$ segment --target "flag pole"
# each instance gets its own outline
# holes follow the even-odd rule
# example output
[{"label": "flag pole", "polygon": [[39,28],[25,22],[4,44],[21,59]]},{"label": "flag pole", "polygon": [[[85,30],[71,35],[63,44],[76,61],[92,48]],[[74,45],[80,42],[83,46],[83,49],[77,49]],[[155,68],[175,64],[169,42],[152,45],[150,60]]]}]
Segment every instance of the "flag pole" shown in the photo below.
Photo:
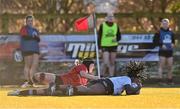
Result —
[{"label": "flag pole", "polygon": [[97,68],[98,76],[100,79],[100,68],[99,55],[98,43],[97,34],[96,24],[96,20],[95,11],[93,14],[94,30],[94,36],[95,40],[96,52],[96,58]]}]

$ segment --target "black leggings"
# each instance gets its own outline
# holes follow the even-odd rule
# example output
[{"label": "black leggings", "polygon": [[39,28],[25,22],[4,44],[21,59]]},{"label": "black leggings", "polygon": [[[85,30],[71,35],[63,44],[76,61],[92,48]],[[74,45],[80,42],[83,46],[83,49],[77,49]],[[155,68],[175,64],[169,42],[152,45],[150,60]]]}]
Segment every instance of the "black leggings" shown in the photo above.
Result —
[{"label": "black leggings", "polygon": [[91,81],[88,85],[89,86],[99,83],[103,85],[106,91],[106,94],[111,95],[113,94],[114,90],[114,86],[112,82],[111,83],[111,79],[110,81],[107,77],[106,79],[102,79],[96,80]]}]

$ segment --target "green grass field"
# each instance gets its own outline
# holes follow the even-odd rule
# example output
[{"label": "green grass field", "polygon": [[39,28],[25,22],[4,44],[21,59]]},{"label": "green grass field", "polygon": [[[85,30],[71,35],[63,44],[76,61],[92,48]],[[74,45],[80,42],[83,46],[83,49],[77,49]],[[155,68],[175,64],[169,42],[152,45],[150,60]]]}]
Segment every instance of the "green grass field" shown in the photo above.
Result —
[{"label": "green grass field", "polygon": [[180,88],[143,88],[140,95],[127,96],[121,95],[123,96],[69,96],[40,96],[31,96],[23,97],[11,96],[7,96],[7,92],[11,90],[9,89],[1,88],[0,91],[0,109],[25,109],[23,108],[32,109],[59,109],[63,108],[68,109],[94,109],[98,108],[103,109],[140,109],[138,108],[145,109],[151,109],[149,108],[158,109],[180,109]]}]

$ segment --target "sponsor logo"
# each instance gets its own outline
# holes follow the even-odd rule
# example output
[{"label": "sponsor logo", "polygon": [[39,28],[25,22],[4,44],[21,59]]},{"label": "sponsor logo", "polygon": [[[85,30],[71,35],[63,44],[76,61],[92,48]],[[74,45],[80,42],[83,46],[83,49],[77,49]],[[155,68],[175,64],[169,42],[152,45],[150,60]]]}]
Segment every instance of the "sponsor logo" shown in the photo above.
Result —
[{"label": "sponsor logo", "polygon": [[171,36],[168,34],[167,34],[164,36],[163,43],[172,43]]},{"label": "sponsor logo", "polygon": [[139,49],[139,45],[119,45],[117,48],[117,52],[124,53],[128,53],[126,52],[133,51]]},{"label": "sponsor logo", "polygon": [[[79,58],[88,57],[92,58],[95,57],[95,48],[96,48],[94,43],[69,43],[67,46],[67,47],[66,51],[71,53],[72,58]],[[117,52],[120,53],[127,53],[129,51],[137,50],[139,47],[139,45],[119,45],[117,48]]]},{"label": "sponsor logo", "polygon": [[91,58],[95,57],[95,44],[93,43],[69,43],[66,50],[67,52],[71,52],[72,58],[77,58],[90,57]]}]

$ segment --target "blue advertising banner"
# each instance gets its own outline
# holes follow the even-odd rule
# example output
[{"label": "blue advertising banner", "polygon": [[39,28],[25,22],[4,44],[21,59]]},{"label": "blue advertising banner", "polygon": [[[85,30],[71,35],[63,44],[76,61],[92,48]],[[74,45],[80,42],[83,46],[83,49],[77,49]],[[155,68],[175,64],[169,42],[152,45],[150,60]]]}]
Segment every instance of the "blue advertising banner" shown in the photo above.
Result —
[{"label": "blue advertising banner", "polygon": [[[93,35],[41,35],[41,42],[39,43],[40,47],[40,57],[41,61],[48,62],[56,62],[73,61],[78,58],[89,57],[95,58],[96,53],[95,50],[95,40]],[[153,48],[152,43],[153,38],[153,34],[123,34],[118,46],[117,51],[117,61],[127,61],[131,60],[148,61],[157,61],[159,60],[158,55],[158,48]],[[0,59],[12,59],[14,58],[17,62],[18,60],[18,52],[20,52],[20,50],[19,43],[20,39],[18,35],[0,35],[0,50],[1,48],[0,55]]]}]

